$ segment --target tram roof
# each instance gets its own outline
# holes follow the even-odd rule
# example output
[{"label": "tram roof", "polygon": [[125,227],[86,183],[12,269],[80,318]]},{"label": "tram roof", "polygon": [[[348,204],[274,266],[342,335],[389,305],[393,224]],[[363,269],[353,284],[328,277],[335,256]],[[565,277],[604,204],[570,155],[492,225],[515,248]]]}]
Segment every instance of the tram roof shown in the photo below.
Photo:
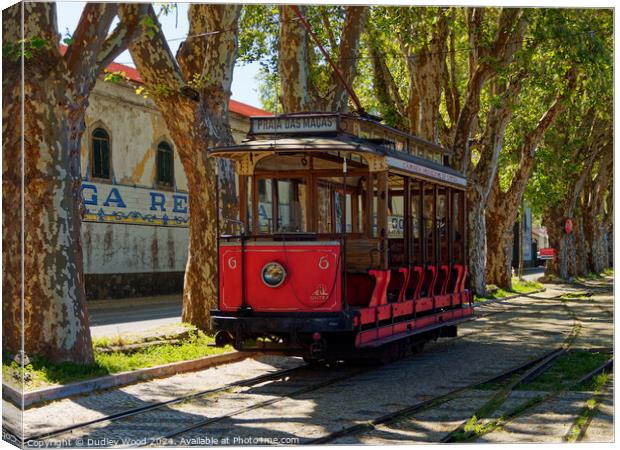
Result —
[{"label": "tram roof", "polygon": [[349,114],[335,113],[303,113],[264,117],[250,117],[251,125],[247,140],[239,144],[209,149],[209,155],[237,159],[248,153],[271,152],[275,153],[337,151],[361,153],[387,157],[388,166],[455,184],[465,186],[466,180],[462,174],[447,166],[440,163],[444,156],[453,154],[449,150],[418,137],[366,118]]}]

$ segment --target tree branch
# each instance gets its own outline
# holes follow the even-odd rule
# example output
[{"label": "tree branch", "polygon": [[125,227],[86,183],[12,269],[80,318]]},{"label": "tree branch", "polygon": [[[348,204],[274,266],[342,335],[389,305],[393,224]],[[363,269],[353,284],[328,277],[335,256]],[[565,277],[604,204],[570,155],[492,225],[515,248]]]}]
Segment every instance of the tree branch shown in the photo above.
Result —
[{"label": "tree branch", "polygon": [[[369,14],[369,8],[364,6],[346,6],[346,16],[342,31],[337,64],[348,85],[352,85],[357,73],[359,49],[362,32],[366,26]],[[347,108],[347,94],[345,88],[333,72],[330,80],[333,90],[331,105],[331,111],[345,111]],[[335,46],[335,40],[333,44]]]},{"label": "tree branch", "polygon": [[97,63],[99,72],[106,68],[111,62],[123,52],[128,49],[130,44],[139,37],[142,30],[140,23],[140,19],[148,12],[148,5],[144,3],[130,3],[121,5],[118,10],[120,21],[112,32],[105,40],[97,57]]},{"label": "tree branch", "polygon": [[69,74],[79,95],[86,96],[94,84],[99,73],[98,57],[111,24],[118,11],[119,5],[115,3],[87,3],[84,9],[72,38],[72,42],[68,47],[64,57]]},{"label": "tree branch", "polygon": [[[324,6],[318,6],[318,8],[322,23],[327,33],[328,38],[330,46],[333,52],[337,48],[337,44],[329,18],[326,7]],[[348,10],[347,15],[348,17]]]},{"label": "tree branch", "polygon": [[[479,12],[474,9],[468,17],[468,21],[470,45],[470,76],[464,102],[456,126],[453,147],[457,169],[464,173],[468,171],[471,157],[469,146],[469,141],[472,125],[480,109],[480,95],[485,83],[496,73],[496,69],[487,62],[489,58],[495,59],[500,62],[500,66],[504,66],[509,63],[517,49],[522,45],[522,41],[527,25],[521,9],[513,8],[502,8],[498,22],[498,29],[495,36],[492,54],[485,51],[480,47],[481,31],[474,28],[481,25],[481,19],[479,19]],[[485,55],[484,59],[479,57]]]},{"label": "tree branch", "polygon": [[507,192],[502,195],[502,207],[508,208],[520,203],[525,187],[530,175],[534,162],[535,152],[545,133],[553,124],[565,109],[565,104],[575,87],[577,80],[577,68],[571,67],[566,74],[567,85],[560,89],[554,101],[545,113],[541,117],[536,127],[527,134],[520,151],[521,155],[518,167]]}]

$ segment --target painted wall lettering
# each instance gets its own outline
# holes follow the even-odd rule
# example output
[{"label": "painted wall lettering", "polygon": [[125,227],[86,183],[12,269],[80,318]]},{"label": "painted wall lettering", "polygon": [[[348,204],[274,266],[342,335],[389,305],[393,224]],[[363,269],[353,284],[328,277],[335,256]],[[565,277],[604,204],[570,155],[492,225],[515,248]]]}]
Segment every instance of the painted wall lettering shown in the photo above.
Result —
[{"label": "painted wall lettering", "polygon": [[[81,192],[84,205],[97,205],[97,186],[93,185],[94,184],[83,183],[81,188]],[[87,191],[85,194],[85,190]]]},{"label": "painted wall lettering", "polygon": [[133,224],[165,226],[174,226],[187,227],[189,218],[188,193],[157,191],[147,188],[119,185],[113,185],[101,183],[83,182],[81,189],[82,198],[85,209],[84,222],[128,223]]},{"label": "painted wall lettering", "polygon": [[112,188],[109,193],[103,205],[104,206],[110,206],[110,204],[117,204],[115,205],[121,208],[126,208],[126,205],[123,200],[117,188]]},{"label": "painted wall lettering", "polygon": [[174,195],[173,196],[173,212],[178,213],[187,213],[188,207],[188,200],[187,195],[180,195],[176,194]]},{"label": "painted wall lettering", "polygon": [[152,192],[150,193],[151,199],[151,205],[150,209],[151,211],[155,211],[159,210],[162,211],[166,211],[165,206],[165,201],[166,199],[163,193],[156,192]]}]

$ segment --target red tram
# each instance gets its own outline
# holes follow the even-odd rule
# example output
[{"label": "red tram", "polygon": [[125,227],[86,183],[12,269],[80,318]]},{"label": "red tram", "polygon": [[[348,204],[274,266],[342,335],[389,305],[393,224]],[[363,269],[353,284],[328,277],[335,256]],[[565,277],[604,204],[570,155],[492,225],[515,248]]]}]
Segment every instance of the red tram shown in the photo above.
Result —
[{"label": "red tram", "polygon": [[235,161],[239,187],[240,233],[219,237],[219,307],[210,314],[218,345],[230,342],[239,350],[279,351],[313,360],[349,359],[384,354],[386,348],[401,353],[420,348],[427,340],[456,336],[457,323],[473,318],[472,293],[467,289],[465,197],[467,179],[448,166],[450,152],[439,146],[364,117],[337,113],[307,113],[252,118],[248,139],[242,144],[211,149],[210,155]]}]

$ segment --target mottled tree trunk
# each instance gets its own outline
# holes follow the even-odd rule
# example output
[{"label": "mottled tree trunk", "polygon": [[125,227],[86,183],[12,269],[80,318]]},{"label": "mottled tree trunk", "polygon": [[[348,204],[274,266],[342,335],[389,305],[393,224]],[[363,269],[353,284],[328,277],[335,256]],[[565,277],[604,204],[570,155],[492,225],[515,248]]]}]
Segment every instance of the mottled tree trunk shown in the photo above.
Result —
[{"label": "mottled tree trunk", "polygon": [[[351,87],[356,77],[357,73],[359,51],[361,36],[366,26],[368,20],[369,10],[369,6],[346,6],[346,16],[341,35],[337,65],[340,69],[344,78],[347,83]],[[329,104],[329,110],[346,112],[348,109],[348,94],[343,84],[337,78],[333,72],[330,92],[334,92],[328,100]]]},{"label": "mottled tree trunk", "polygon": [[606,230],[601,226],[596,226],[594,229],[594,234],[592,238],[592,269],[595,274],[601,274],[609,265],[607,247]]},{"label": "mottled tree trunk", "polygon": [[[325,86],[319,86],[310,79],[312,59],[310,49],[316,45],[302,23],[294,8],[305,18],[307,11],[307,6],[291,6],[283,5],[279,7],[280,25],[278,48],[278,74],[281,82],[280,101],[285,113],[309,111],[348,111],[348,94],[344,84],[333,70]],[[357,74],[357,70],[360,39],[368,18],[369,7],[347,6],[345,10],[345,18],[340,34],[340,41],[337,54],[330,55],[347,85],[351,86]],[[323,23],[329,36],[334,34],[328,17],[324,17]]]},{"label": "mottled tree trunk", "polygon": [[468,192],[468,196],[467,200],[468,210],[467,216],[468,220],[468,247],[469,251],[468,266],[468,271],[470,278],[471,289],[478,295],[486,295],[486,278],[485,269],[487,250],[487,246],[486,235],[487,237],[485,211],[486,201],[478,191],[472,188]]},{"label": "mottled tree trunk", "polygon": [[576,218],[574,227],[576,251],[576,271],[577,275],[584,276],[588,275],[588,262],[589,244],[585,230],[584,218],[582,214],[580,217]]},{"label": "mottled tree trunk", "polygon": [[488,248],[486,266],[486,272],[487,282],[508,290],[512,290],[512,275],[513,227],[518,215],[518,206],[520,202],[515,205],[506,206],[502,200],[503,194],[500,189],[499,182],[499,177],[496,175],[491,191],[486,212],[487,230],[487,242]]},{"label": "mottled tree trunk", "polygon": [[[80,241],[81,205],[80,139],[84,130],[84,116],[90,93],[102,68],[123,50],[124,43],[134,35],[138,27],[119,27],[108,37],[108,31],[119,7],[115,4],[86,4],[74,36],[74,41],[63,56],[59,51],[55,4],[51,3],[24,3],[12,6],[3,12],[3,130],[3,198],[5,214],[3,224],[3,261],[6,265],[3,280],[3,331],[4,347],[14,353],[22,349],[28,354],[39,354],[56,361],[92,362],[93,354],[85,299],[82,250]],[[21,44],[23,38],[24,48],[39,39],[38,45],[22,53]],[[24,99],[22,116],[20,108],[20,99]],[[22,19],[25,27],[22,36]]]},{"label": "mottled tree trunk", "polygon": [[[175,60],[160,29],[153,36],[139,40],[131,48],[131,55],[149,91],[162,114],[174,141],[187,177],[190,215],[188,259],[185,273],[182,320],[203,329],[210,329],[209,310],[217,306],[218,279],[217,256],[217,229],[218,217],[235,219],[238,215],[234,168],[230,162],[207,157],[207,149],[233,143],[229,122],[229,104],[233,70],[237,55],[237,32],[211,34],[202,39],[187,39],[180,47]],[[241,9],[241,5],[220,5],[194,4],[189,8],[190,36],[219,29],[236,30]],[[158,22],[153,9],[149,7],[149,15],[156,24]],[[165,92],[161,92],[160,86],[166,86]],[[217,208],[218,202],[222,210],[221,215]]]},{"label": "mottled tree trunk", "polygon": [[[525,134],[524,139],[520,152],[520,158],[518,166],[507,191],[503,192],[500,188],[498,175],[496,175],[489,197],[487,208],[487,247],[489,251],[487,255],[487,270],[488,282],[495,284],[502,288],[511,289],[511,266],[512,228],[517,218],[519,206],[522,202],[523,195],[534,165],[535,152],[545,133],[565,109],[565,102],[575,87],[577,74],[575,69],[571,68],[566,72],[567,85],[558,91],[553,102],[534,128]],[[498,266],[503,263],[503,269]]]},{"label": "mottled tree trunk", "polygon": [[[309,75],[308,58],[308,36],[307,32],[298,19],[292,7],[283,5],[279,7],[280,20],[278,71],[281,81],[281,102],[284,112],[298,112],[307,111],[310,107],[308,79]],[[300,13],[305,16],[306,6],[298,6]]]},{"label": "mottled tree trunk", "polygon": [[410,92],[408,100],[407,111],[410,132],[431,142],[438,143],[439,133],[439,109],[442,92],[444,73],[446,69],[445,59],[447,54],[448,22],[448,11],[441,8],[438,12],[438,18],[429,43],[416,52],[411,48],[405,36],[401,36],[401,46],[406,56],[406,62],[410,83]]},{"label": "mottled tree trunk", "polygon": [[513,106],[520,92],[522,79],[525,75],[525,71],[521,71],[508,84],[501,84],[495,81],[491,86],[491,95],[498,95],[499,101],[489,107],[485,130],[482,136],[480,146],[480,158],[475,167],[470,167],[470,186],[468,195],[469,215],[469,246],[470,252],[469,271],[474,291],[480,295],[486,295],[486,264],[488,251],[487,242],[487,222],[486,211],[490,194],[497,172],[499,156],[503,143],[506,128],[513,115]]}]

